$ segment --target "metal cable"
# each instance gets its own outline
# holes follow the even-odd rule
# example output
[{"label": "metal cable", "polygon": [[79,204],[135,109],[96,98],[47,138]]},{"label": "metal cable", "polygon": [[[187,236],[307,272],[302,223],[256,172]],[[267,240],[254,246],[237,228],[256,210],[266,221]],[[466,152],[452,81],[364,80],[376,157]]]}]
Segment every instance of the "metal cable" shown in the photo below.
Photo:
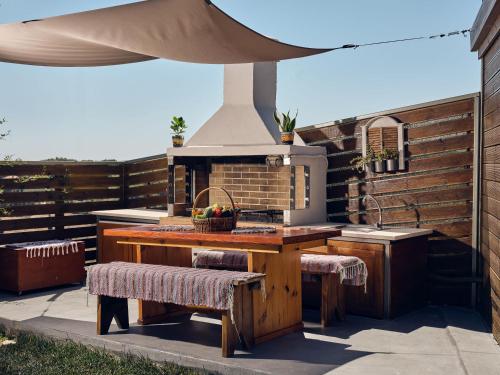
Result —
[{"label": "metal cable", "polygon": [[427,39],[433,39],[453,36],[462,35],[466,37],[469,32],[470,34],[471,29],[466,29],[459,31],[459,30],[451,32],[432,35],[428,36],[424,36],[408,38],[397,39],[384,41],[375,42],[360,44],[346,44],[339,47],[334,48],[331,50],[348,49],[356,49],[360,47],[387,44],[411,41]]}]

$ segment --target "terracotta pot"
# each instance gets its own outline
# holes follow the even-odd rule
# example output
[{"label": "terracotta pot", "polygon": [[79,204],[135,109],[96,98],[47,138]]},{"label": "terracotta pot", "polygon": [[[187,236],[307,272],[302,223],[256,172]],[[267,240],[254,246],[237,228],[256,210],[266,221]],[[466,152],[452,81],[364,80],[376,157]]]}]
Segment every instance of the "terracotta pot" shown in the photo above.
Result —
[{"label": "terracotta pot", "polygon": [[387,162],[387,171],[390,172],[394,172],[398,170],[399,169],[399,165],[398,165],[399,160],[397,159],[389,159],[385,162]]},{"label": "terracotta pot", "polygon": [[294,138],[294,132],[282,132],[281,135],[281,142],[284,144],[290,145],[293,144]]},{"label": "terracotta pot", "polygon": [[386,170],[386,160],[377,160],[374,162],[375,166],[375,172],[378,173],[384,173]]},{"label": "terracotta pot", "polygon": [[184,138],[183,135],[173,135],[172,137],[172,141],[173,147],[182,147],[183,145]]}]

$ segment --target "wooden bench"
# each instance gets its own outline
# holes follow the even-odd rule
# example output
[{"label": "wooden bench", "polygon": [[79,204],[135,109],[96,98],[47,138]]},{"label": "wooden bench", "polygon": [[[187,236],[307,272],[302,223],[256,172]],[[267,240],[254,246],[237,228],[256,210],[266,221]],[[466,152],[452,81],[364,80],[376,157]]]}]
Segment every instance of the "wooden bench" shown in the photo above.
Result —
[{"label": "wooden bench", "polygon": [[[120,329],[129,329],[128,306],[128,298],[172,304],[185,307],[192,311],[220,311],[222,315],[222,357],[232,357],[239,340],[247,350],[254,345],[253,314],[253,290],[260,286],[265,275],[254,273],[220,270],[200,269],[119,262],[112,263],[95,265],[89,269],[89,293],[98,295],[97,320],[97,334],[102,335],[107,334],[114,317]],[[222,297],[227,296],[226,300],[233,303],[229,306],[216,295],[214,301],[204,301],[201,294],[196,295],[200,290],[216,283]],[[190,290],[186,295],[178,296],[169,291],[179,291]],[[185,284],[177,284],[173,286],[175,282]],[[152,286],[148,290],[147,285]],[[193,288],[189,289],[192,284]]]},{"label": "wooden bench", "polygon": [[346,304],[344,284],[359,286],[364,286],[366,291],[366,285],[368,273],[365,263],[359,257],[347,256],[317,254],[304,252],[301,257],[301,265],[302,273],[312,278],[319,278],[321,283],[321,322],[323,326],[329,326],[335,317],[340,321],[345,320]]},{"label": "wooden bench", "polygon": [[[321,283],[321,305],[320,310],[322,327],[330,326],[335,317],[341,321],[345,319],[346,309],[346,305],[344,289],[340,274],[341,270],[340,264],[345,261],[347,257],[332,255],[320,255],[320,259],[314,254],[303,254],[301,258],[301,264],[303,279]],[[242,252],[225,252],[217,251],[206,250],[198,252],[193,266],[198,267],[214,269],[231,269],[242,270],[247,267],[247,254]],[[359,266],[364,269],[364,281],[360,285],[366,284],[366,267],[362,261],[358,258],[351,257],[350,261],[354,263],[358,262]]]}]

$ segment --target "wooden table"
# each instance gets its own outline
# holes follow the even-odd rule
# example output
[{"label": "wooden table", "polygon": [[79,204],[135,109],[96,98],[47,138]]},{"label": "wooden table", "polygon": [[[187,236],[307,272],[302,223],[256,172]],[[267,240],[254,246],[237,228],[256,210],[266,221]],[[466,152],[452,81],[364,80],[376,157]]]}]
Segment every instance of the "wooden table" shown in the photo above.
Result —
[{"label": "wooden table", "polygon": [[[104,237],[115,238],[119,244],[133,247],[135,255],[133,260],[137,262],[192,267],[191,248],[244,251],[248,253],[248,272],[266,273],[266,297],[265,302],[258,293],[254,293],[254,333],[256,344],[302,328],[302,303],[300,251],[307,249],[326,245],[328,238],[340,235],[340,230],[330,229],[277,228],[277,233],[243,234],[232,234],[228,232],[209,233],[183,232],[163,232],[151,230],[156,226],[144,226],[140,227],[110,229],[104,230]],[[169,306],[156,303],[139,302],[139,322],[143,324],[159,322],[169,314]]]}]

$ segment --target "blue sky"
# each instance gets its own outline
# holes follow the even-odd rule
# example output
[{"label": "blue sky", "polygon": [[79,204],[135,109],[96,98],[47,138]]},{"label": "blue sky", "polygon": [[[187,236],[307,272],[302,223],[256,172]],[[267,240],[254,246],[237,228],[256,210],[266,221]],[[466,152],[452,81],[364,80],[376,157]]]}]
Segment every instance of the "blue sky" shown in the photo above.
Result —
[{"label": "blue sky", "polygon": [[[108,158],[124,160],[162,153],[170,145],[169,122],[172,115],[183,115],[190,126],[187,137],[206,121],[222,102],[222,66],[193,64],[159,60],[150,62],[101,68],[46,68],[0,63],[0,115],[7,118],[11,136],[1,144],[0,154],[11,154],[24,160],[37,160],[57,156],[97,160]],[[340,51],[307,58],[280,62],[278,66],[278,109],[299,109],[298,127],[479,91],[480,87],[480,65],[475,54],[469,52],[469,39],[462,36]],[[240,21],[260,32],[285,42],[314,47],[328,47],[351,43],[360,43],[446,32],[470,27],[481,4],[481,0],[308,0],[213,0],[215,4]],[[125,0],[0,0],[0,24],[134,2]]]}]

